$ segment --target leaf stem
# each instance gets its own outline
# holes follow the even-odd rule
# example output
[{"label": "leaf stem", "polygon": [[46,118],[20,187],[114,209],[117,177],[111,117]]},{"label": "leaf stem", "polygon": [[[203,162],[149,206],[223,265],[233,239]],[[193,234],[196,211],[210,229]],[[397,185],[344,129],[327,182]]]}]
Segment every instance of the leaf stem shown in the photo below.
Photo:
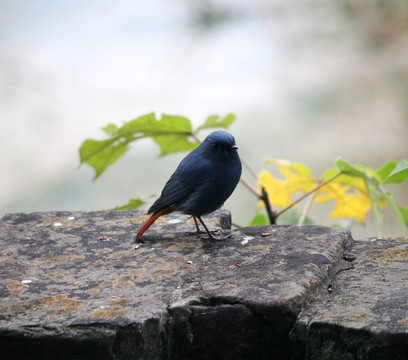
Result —
[{"label": "leaf stem", "polygon": [[253,186],[244,178],[241,176],[240,182],[250,190],[258,199],[262,200],[262,193],[261,193]]},{"label": "leaf stem", "polygon": [[197,136],[194,132],[192,132],[188,135],[191,135],[197,142],[201,144],[201,142],[202,142],[200,138],[198,137]]}]

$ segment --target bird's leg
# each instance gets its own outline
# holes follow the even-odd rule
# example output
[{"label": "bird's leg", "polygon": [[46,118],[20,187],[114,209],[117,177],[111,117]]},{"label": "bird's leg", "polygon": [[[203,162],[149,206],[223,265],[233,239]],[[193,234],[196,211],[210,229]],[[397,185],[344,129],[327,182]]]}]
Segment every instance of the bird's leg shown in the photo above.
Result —
[{"label": "bird's leg", "polygon": [[[204,222],[201,218],[200,216],[197,216],[198,219],[201,223],[205,229],[211,240],[224,240],[231,236],[223,236],[217,237],[212,234],[207,227]],[[196,225],[197,227],[197,223],[196,221]]]},{"label": "bird's leg", "polygon": [[194,215],[193,217],[197,231],[197,233],[201,233],[201,229],[200,231],[198,223],[197,220],[197,219]]},{"label": "bird's leg", "polygon": [[[205,230],[209,236],[211,240],[215,240],[213,235],[209,230],[202,219],[200,218],[202,217],[197,217],[203,226]],[[198,229],[198,225],[196,221],[196,223]],[[195,220],[195,217],[194,218]]]},{"label": "bird's leg", "polygon": [[200,230],[199,224],[198,223],[197,218],[196,216],[192,216],[194,220],[195,224],[196,230],[195,232],[187,232],[187,234],[192,235],[198,234],[202,234],[206,233],[206,231]]}]

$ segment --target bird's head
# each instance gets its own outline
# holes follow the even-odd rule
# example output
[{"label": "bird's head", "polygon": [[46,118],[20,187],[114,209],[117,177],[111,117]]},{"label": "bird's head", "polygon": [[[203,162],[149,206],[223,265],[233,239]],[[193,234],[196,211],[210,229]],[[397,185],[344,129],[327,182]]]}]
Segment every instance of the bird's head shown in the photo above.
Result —
[{"label": "bird's head", "polygon": [[217,156],[229,158],[232,154],[236,154],[238,147],[236,146],[234,137],[229,133],[225,131],[219,130],[212,133],[206,137],[202,145],[208,151]]}]

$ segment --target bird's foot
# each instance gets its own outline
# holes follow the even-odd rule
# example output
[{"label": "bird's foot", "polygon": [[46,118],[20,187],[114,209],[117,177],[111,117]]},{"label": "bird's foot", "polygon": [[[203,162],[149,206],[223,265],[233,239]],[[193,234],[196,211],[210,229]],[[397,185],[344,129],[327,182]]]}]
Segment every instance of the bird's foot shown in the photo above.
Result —
[{"label": "bird's foot", "polygon": [[210,235],[207,231],[201,230],[199,230],[191,232],[184,233],[188,236],[201,235],[199,236],[203,239],[208,239],[216,241],[226,240],[227,239],[232,237],[231,233],[223,233],[225,232],[220,229],[216,229],[218,230],[210,231]]},{"label": "bird's foot", "polygon": [[205,234],[207,234],[208,235],[204,237],[206,238],[215,241],[220,241],[229,239],[232,235],[230,232],[228,233],[225,232],[220,229],[218,229],[214,231],[211,231],[211,236],[205,232]]},{"label": "bird's foot", "polygon": [[144,243],[144,240],[136,238],[138,237],[136,235],[132,240],[132,244],[140,245]]}]

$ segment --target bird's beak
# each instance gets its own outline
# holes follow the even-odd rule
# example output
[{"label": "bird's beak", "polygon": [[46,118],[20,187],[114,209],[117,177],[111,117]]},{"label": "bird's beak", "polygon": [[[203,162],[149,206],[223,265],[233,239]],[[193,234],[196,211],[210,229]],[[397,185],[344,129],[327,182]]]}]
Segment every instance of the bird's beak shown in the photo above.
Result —
[{"label": "bird's beak", "polygon": [[225,152],[225,154],[227,158],[231,155],[231,151],[236,150],[239,148],[234,144],[235,145],[231,145]]}]

